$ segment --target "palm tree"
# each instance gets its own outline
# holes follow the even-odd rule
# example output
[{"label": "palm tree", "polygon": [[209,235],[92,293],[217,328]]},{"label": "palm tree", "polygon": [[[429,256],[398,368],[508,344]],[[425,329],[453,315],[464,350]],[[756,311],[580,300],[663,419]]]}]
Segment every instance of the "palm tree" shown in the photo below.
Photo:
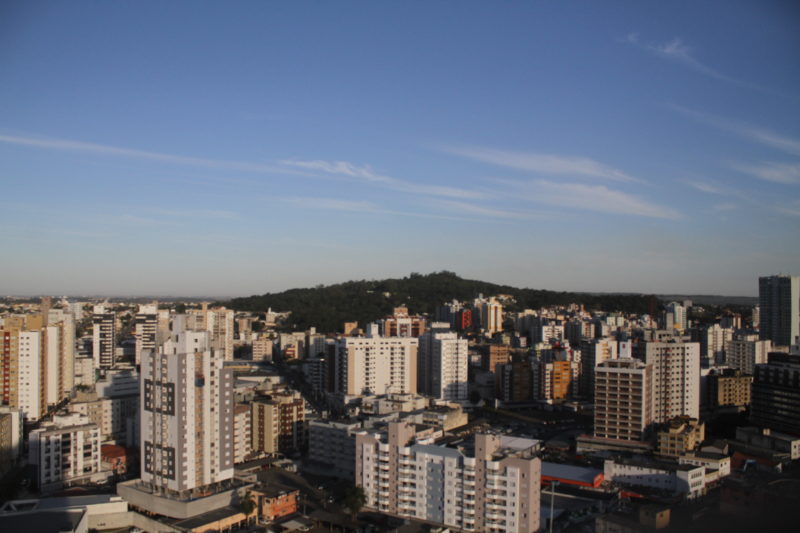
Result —
[{"label": "palm tree", "polygon": [[360,510],[366,502],[366,496],[362,487],[357,485],[356,485],[349,488],[346,492],[343,501],[344,507],[350,511],[351,517],[355,520]]},{"label": "palm tree", "polygon": [[243,498],[241,500],[239,504],[240,509],[245,515],[248,522],[252,513],[256,510],[257,505],[250,491],[247,491]]}]

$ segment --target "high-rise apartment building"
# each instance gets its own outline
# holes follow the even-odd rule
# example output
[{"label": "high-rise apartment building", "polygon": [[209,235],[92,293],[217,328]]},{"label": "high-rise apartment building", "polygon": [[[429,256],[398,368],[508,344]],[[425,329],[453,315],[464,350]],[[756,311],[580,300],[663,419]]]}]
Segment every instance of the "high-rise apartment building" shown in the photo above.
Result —
[{"label": "high-rise apartment building", "polygon": [[13,467],[16,463],[22,450],[23,436],[23,418],[20,410],[6,406],[0,406],[0,477]]},{"label": "high-rise apartment building", "polygon": [[634,347],[635,356],[653,367],[653,402],[655,423],[663,423],[677,416],[687,416],[699,419],[700,393],[700,352],[698,343],[686,342],[642,342]]},{"label": "high-rise apartment building", "polygon": [[440,399],[452,401],[462,401],[468,398],[468,368],[469,362],[468,341],[459,337],[457,333],[449,331],[449,323],[433,323],[431,329],[419,337],[418,378],[418,389],[420,393]]},{"label": "high-rise apartment building", "polygon": [[800,277],[777,275],[775,276],[759,277],[759,331],[761,340],[771,340],[775,346],[789,346],[795,343],[800,331]]},{"label": "high-rise apartment building", "polygon": [[705,368],[721,363],[724,360],[726,344],[733,339],[734,333],[734,329],[730,328],[723,328],[718,324],[714,324],[692,330],[692,340],[700,343],[701,365]]},{"label": "high-rise apartment building", "polygon": [[134,320],[135,356],[135,362],[137,365],[141,363],[141,358],[143,351],[151,352],[156,350],[159,344],[163,342],[169,335],[169,311],[165,309],[159,311],[157,301],[150,304],[146,304],[140,305]]},{"label": "high-rise apartment building", "polygon": [[337,342],[334,364],[334,391],[349,395],[400,393],[415,393],[417,389],[417,373],[418,339],[412,338],[370,336],[372,337],[344,337]]},{"label": "high-rise apartment building", "polygon": [[706,406],[711,409],[715,409],[719,407],[738,407],[743,408],[751,403],[751,389],[753,376],[745,374],[742,371],[730,368],[719,370],[712,370],[706,378]]},{"label": "high-rise apartment building", "polygon": [[631,441],[642,441],[646,432],[654,421],[653,396],[653,366],[632,358],[608,359],[595,367],[594,412],[594,437]]},{"label": "high-rise apartment building", "polygon": [[212,349],[208,331],[179,331],[168,339],[156,352],[143,352],[141,368],[140,408],[141,416],[141,479],[161,491],[181,492],[211,485],[232,478],[234,457],[233,440],[233,380],[232,371],[223,367],[223,351]]},{"label": "high-rise apartment building", "polygon": [[257,398],[251,404],[251,422],[252,450],[267,453],[290,453],[299,452],[303,447],[306,441],[305,408],[305,402],[301,394],[297,392],[284,391]]},{"label": "high-rise apartment building", "polygon": [[385,433],[359,432],[356,436],[356,484],[364,489],[367,507],[392,515],[412,518],[471,532],[534,532],[539,530],[541,462],[537,455],[538,441],[507,436],[476,434],[472,454],[463,449],[438,446],[425,440],[416,441],[414,425],[404,422],[392,422]]},{"label": "high-rise apartment building", "polygon": [[234,322],[235,315],[234,311],[221,307],[209,308],[207,303],[202,303],[200,309],[193,309],[188,311],[186,317],[186,328],[190,330],[199,331],[208,331],[210,334],[210,347],[216,350],[222,350],[225,362],[233,360]]},{"label": "high-rise apartment building", "polygon": [[793,355],[778,353],[771,353],[767,363],[756,365],[752,387],[750,418],[753,423],[759,426],[800,436],[800,355]]},{"label": "high-rise apartment building", "polygon": [[245,461],[252,451],[251,407],[246,404],[236,404],[234,408],[234,463],[240,463]]},{"label": "high-rise apartment building", "polygon": [[116,318],[114,313],[107,310],[106,306],[102,305],[96,305],[93,309],[93,315],[92,319],[93,327],[93,350],[92,352],[96,368],[108,369],[113,367],[115,362],[116,338]]},{"label": "high-rise apartment building", "polygon": [[668,330],[677,330],[680,332],[686,331],[688,323],[687,318],[687,308],[679,302],[671,302],[666,307],[664,315],[664,327]]},{"label": "high-rise apartment building", "polygon": [[550,403],[571,399],[577,394],[580,363],[566,359],[561,360],[536,360],[532,362],[533,395],[534,399],[546,401]]},{"label": "high-rise apartment building", "polygon": [[474,303],[475,307],[478,311],[480,320],[480,327],[490,335],[502,331],[503,327],[503,305],[497,301],[495,297],[491,297],[487,299],[481,298],[476,299]]}]

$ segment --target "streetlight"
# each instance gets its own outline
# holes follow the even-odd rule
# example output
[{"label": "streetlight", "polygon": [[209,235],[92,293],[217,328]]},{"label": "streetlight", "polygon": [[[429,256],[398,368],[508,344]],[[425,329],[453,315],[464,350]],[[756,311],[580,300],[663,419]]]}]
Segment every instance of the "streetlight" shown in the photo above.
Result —
[{"label": "streetlight", "polygon": [[561,483],[557,480],[551,480],[550,487],[551,485],[551,494],[550,517],[550,522],[549,529],[550,533],[554,532],[553,531],[554,513],[554,503],[555,487]]}]

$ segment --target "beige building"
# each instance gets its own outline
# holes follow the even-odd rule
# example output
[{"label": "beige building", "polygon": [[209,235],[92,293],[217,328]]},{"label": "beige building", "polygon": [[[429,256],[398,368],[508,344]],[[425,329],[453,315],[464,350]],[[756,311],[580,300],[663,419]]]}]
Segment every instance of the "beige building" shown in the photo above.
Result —
[{"label": "beige building", "polygon": [[266,335],[260,334],[257,338],[253,340],[252,347],[252,359],[255,361],[272,361],[273,357],[274,340]]},{"label": "beige building", "polygon": [[418,338],[408,338],[372,336],[370,337],[346,337],[339,340],[336,345],[334,376],[334,387],[336,392],[356,396],[364,394],[417,393],[417,364]]},{"label": "beige building", "polygon": [[724,369],[720,371],[712,370],[706,379],[706,388],[707,404],[709,408],[714,408],[728,406],[744,407],[750,404],[752,380],[753,382],[753,376],[744,374],[739,370],[729,369]]},{"label": "beige building", "polygon": [[636,359],[628,358],[606,360],[595,368],[595,384],[594,437],[631,441],[642,441],[646,432],[653,422],[652,367]]},{"label": "beige building", "polygon": [[251,404],[251,421],[252,451],[271,454],[278,453],[291,453],[299,451],[305,442],[306,438],[305,413],[305,402],[300,393],[291,391],[282,391],[255,399]]},{"label": "beige building", "polygon": [[677,416],[688,416],[699,419],[700,395],[700,350],[699,343],[674,341],[666,342],[642,342],[635,346],[636,357],[653,367],[653,405],[655,422],[663,423]]},{"label": "beige building", "polygon": [[657,435],[658,443],[657,454],[668,457],[679,457],[695,450],[702,442],[705,438],[705,425],[696,419],[688,417],[677,417],[665,423],[665,427],[659,430]]},{"label": "beige building", "polygon": [[234,463],[240,463],[245,461],[252,451],[251,407],[246,404],[236,404],[234,408]]}]

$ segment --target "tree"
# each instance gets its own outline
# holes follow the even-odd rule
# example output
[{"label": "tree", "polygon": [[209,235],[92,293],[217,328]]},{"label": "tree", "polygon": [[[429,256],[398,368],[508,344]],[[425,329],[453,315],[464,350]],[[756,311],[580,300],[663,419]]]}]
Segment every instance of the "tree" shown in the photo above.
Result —
[{"label": "tree", "polygon": [[248,517],[252,514],[256,507],[256,503],[253,498],[249,490],[241,500],[239,506],[241,511]]},{"label": "tree", "polygon": [[363,507],[366,502],[366,496],[362,487],[357,485],[356,485],[349,488],[346,492],[343,501],[344,507],[350,511],[351,517],[355,520],[359,511]]}]

